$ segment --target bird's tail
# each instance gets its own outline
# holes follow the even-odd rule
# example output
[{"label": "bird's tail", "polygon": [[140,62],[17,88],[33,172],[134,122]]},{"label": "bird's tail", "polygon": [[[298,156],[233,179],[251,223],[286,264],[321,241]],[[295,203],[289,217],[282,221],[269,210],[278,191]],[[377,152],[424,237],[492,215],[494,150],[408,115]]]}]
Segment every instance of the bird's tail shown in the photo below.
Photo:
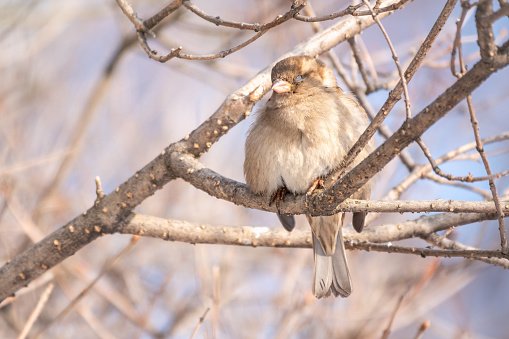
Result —
[{"label": "bird's tail", "polygon": [[333,216],[326,216],[312,217],[308,216],[308,220],[313,231],[314,272],[313,285],[313,293],[316,298],[328,297],[332,292],[335,296],[348,297],[352,291],[352,285],[345,251],[340,221],[345,214],[338,214]]}]

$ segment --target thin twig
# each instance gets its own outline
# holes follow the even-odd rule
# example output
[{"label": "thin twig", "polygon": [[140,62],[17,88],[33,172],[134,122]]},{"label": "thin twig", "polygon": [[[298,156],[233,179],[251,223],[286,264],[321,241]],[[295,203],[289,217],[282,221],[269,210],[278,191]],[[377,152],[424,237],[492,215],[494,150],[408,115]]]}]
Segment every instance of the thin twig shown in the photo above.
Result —
[{"label": "thin twig", "polygon": [[210,309],[210,307],[206,309],[204,313],[199,319],[199,321],[196,326],[190,338],[190,339],[194,339],[201,325],[204,321],[206,316],[208,313]]},{"label": "thin twig", "polygon": [[182,0],[183,6],[189,10],[203,19],[216,25],[217,26],[221,26],[240,29],[241,30],[252,30],[258,32],[270,28],[273,22],[262,24],[256,23],[252,24],[248,23],[230,21],[222,19],[219,16],[209,15],[200,9],[193,3],[189,0]]},{"label": "thin twig", "polygon": [[493,258],[504,259],[504,266],[509,267],[509,256],[497,250],[469,249],[436,249],[401,246],[396,246],[391,243],[384,244],[374,243],[361,243],[351,242],[346,244],[346,248],[351,248],[360,249],[368,251],[376,251],[390,253],[412,254],[420,256],[424,258],[429,257],[443,257],[447,258],[460,257],[470,259]]},{"label": "thin twig", "polygon": [[[425,235],[420,235],[419,237],[434,246],[437,246],[447,251],[453,250],[456,251],[476,251],[480,249],[470,246],[466,245],[450,239],[441,237],[441,236],[435,233]],[[503,259],[495,256],[489,255],[477,255],[476,252],[472,252],[469,257],[464,257],[469,259],[481,261],[487,263],[491,265],[503,267],[509,270],[509,260]],[[504,257],[508,259],[508,254],[504,254],[500,251],[491,251],[497,253]]]},{"label": "thin twig", "polygon": [[[495,48],[493,39],[492,30],[488,32],[484,31],[487,26],[492,28],[492,21],[488,21],[488,25],[484,20],[494,14],[493,13],[482,16],[480,13],[486,14],[493,10],[491,2],[490,4],[483,3],[478,9],[479,16],[476,15],[477,23],[477,28],[479,32],[479,44],[481,51],[481,56],[486,59],[486,51],[490,58],[494,56],[491,51],[487,52],[486,50]],[[482,141],[479,134],[479,125],[476,117],[471,94],[468,94],[466,99],[472,127],[476,144],[476,148],[479,153],[488,176],[493,174],[483,147]],[[504,223],[504,214],[502,211],[499,197],[494,178],[489,177],[489,186],[492,193],[494,203],[497,210],[500,238],[502,252],[508,254],[508,244],[506,236],[506,231]],[[459,58],[461,74],[465,74],[466,70],[461,55],[461,39],[458,38],[457,45],[459,53]],[[462,1],[462,6],[463,10],[462,17],[470,5],[464,5]],[[461,26],[458,24],[457,35],[458,37],[460,34]],[[486,49],[484,54],[482,49]]]},{"label": "thin twig", "polygon": [[418,138],[414,141],[419,145],[423,152],[426,157],[430,163],[434,172],[439,176],[447,179],[453,181],[469,182],[490,181],[504,176],[509,175],[509,170],[500,172],[494,174],[490,173],[486,176],[478,177],[474,177],[470,174],[467,176],[454,176],[450,174],[446,173],[439,168],[432,156],[429,150],[420,138]]},{"label": "thin twig", "polygon": [[428,179],[440,184],[453,186],[458,187],[469,190],[480,195],[485,199],[492,199],[492,196],[490,192],[471,185],[466,184],[454,181],[451,181],[439,176],[431,174],[432,173],[428,173],[424,175],[423,174],[422,178]]},{"label": "thin twig", "polygon": [[401,305],[404,298],[410,289],[411,288],[407,288],[404,292],[399,298],[397,303],[392,313],[386,328],[383,332],[381,338],[382,339],[387,339],[390,333],[391,328],[396,315]]},{"label": "thin twig", "polygon": [[[338,74],[349,89],[354,88],[353,81],[347,73],[341,62],[335,53],[331,50],[325,53],[325,54],[329,59],[336,70]],[[309,2],[303,10],[306,15],[311,17],[316,15],[313,8],[312,4]],[[322,31],[322,25],[318,22],[312,22],[311,25],[315,33]]]},{"label": "thin twig", "polygon": [[[378,14],[402,8],[406,3],[414,0],[401,0],[398,2],[383,8],[378,8],[379,5],[380,7],[380,2],[377,0],[377,2],[373,10],[376,14]],[[359,16],[372,15],[372,11],[371,10],[368,10],[364,11],[357,11],[351,14],[354,16]]]},{"label": "thin twig", "polygon": [[22,330],[17,339],[22,339],[26,338],[32,327],[42,311],[52,292],[54,287],[54,283],[50,283],[41,295],[38,302],[36,306],[30,315],[25,325]]},{"label": "thin twig", "polygon": [[126,0],[116,0],[118,5],[122,10],[123,12],[133,24],[135,27],[137,31],[147,33],[154,37],[156,37],[154,33],[150,31],[150,29],[146,27],[144,22],[139,18],[137,14],[133,9],[130,3]]},{"label": "thin twig", "polygon": [[133,236],[130,243],[115,257],[109,262],[106,266],[93,281],[76,296],[67,307],[63,310],[51,321],[34,337],[34,339],[38,338],[45,332],[55,323],[60,320],[75,307],[78,302],[83,298],[102,277],[113,268],[114,265],[119,261],[122,256],[126,253],[138,242],[139,236]]},{"label": "thin twig", "polygon": [[366,71],[361,53],[355,41],[355,37],[353,37],[348,39],[348,42],[351,48],[354,57],[357,64],[363,80],[366,85],[366,92],[369,93],[374,91],[374,87],[368,76]]},{"label": "thin twig", "polygon": [[410,99],[407,86],[407,81],[401,66],[399,62],[399,59],[388,35],[379,19],[367,0],[363,0],[363,3],[367,6],[370,11],[375,22],[376,22],[385,38],[391,51],[393,59],[395,63],[399,73],[401,82],[403,87],[404,99],[405,103],[406,115],[407,120],[411,118]]},{"label": "thin twig", "polygon": [[365,4],[360,3],[356,5],[351,5],[346,8],[346,9],[335,12],[332,13],[327,15],[321,16],[310,16],[312,15],[305,16],[298,14],[295,17],[296,20],[307,22],[316,22],[330,20],[348,15],[354,15],[355,11],[359,8]]},{"label": "thin twig", "polygon": [[[393,188],[384,196],[382,200],[393,201],[399,199],[402,193],[418,180],[422,178],[428,178],[429,173],[432,169],[430,164],[425,164],[427,165],[416,166],[412,168],[410,175]],[[464,145],[455,150],[449,152],[439,158],[436,159],[436,163],[439,164],[454,160],[459,160],[463,154],[475,148],[475,142],[471,142]],[[509,133],[503,133],[503,134],[483,139],[483,143],[485,144],[497,142],[509,139]],[[379,216],[380,212],[367,214],[369,219],[367,225]],[[491,198],[491,194],[484,191],[482,191],[485,199]],[[440,177],[433,176],[432,180],[442,179]],[[460,184],[456,182],[446,181],[450,184]],[[470,185],[468,187],[472,189]]]},{"label": "thin twig", "polygon": [[357,35],[356,37],[356,41],[362,53],[371,77],[375,88],[380,88],[378,75],[374,64],[370,54],[366,46],[363,41],[361,35]]},{"label": "thin twig", "polygon": [[170,4],[166,6],[160,11],[154,15],[150,18],[144,21],[144,25],[149,29],[153,28],[158,24],[165,18],[178,9],[182,4],[182,0],[175,0],[170,3]]},{"label": "thin twig", "polygon": [[417,333],[416,334],[415,339],[420,339],[426,330],[430,327],[430,322],[428,321],[424,321],[420,326]]},{"label": "thin twig", "polygon": [[[508,253],[508,244],[506,236],[506,231],[504,223],[504,212],[502,212],[501,204],[495,183],[495,179],[489,179],[489,186],[493,196],[493,201],[495,205],[497,211],[499,227],[501,245],[501,249],[503,253]],[[480,137],[479,132],[478,122],[476,118],[471,97],[471,95],[467,95],[467,103],[471,119],[472,126],[475,138],[476,144],[476,148],[480,155],[484,165],[487,174],[491,177],[492,173],[487,157],[484,150],[482,142]]]},{"label": "thin twig", "polygon": [[[461,39],[461,30],[468,11],[471,7],[468,1],[461,0],[462,13],[459,20],[457,20],[456,25],[457,26],[456,33],[452,48],[451,55],[451,66],[450,64],[452,74],[458,78],[462,76],[465,72],[463,58]],[[456,72],[455,67],[455,58],[458,51],[459,62],[460,66],[460,72]]]},{"label": "thin twig", "polygon": [[[354,90],[358,100],[365,110],[369,117],[373,120],[376,114],[373,109],[369,102],[365,93],[357,88]],[[410,154],[407,150],[403,150],[399,156],[401,162],[405,165],[409,172],[410,172],[415,168],[416,164],[414,160]],[[386,124],[381,124],[378,129],[379,134],[387,140],[393,133]]]},{"label": "thin twig", "polygon": [[[292,8],[283,15],[278,15],[272,22],[257,26],[258,33],[249,39],[236,46],[213,54],[197,55],[187,54],[182,52],[183,47],[181,46],[171,49],[170,53],[162,56],[158,56],[158,52],[150,48],[146,39],[144,32],[139,30],[137,33],[140,44],[150,58],[157,61],[164,63],[176,57],[177,58],[189,60],[209,60],[223,58],[245,47],[258,39],[272,28],[277,26],[293,18],[305,5],[301,4]],[[187,1],[184,1],[184,6]]]}]

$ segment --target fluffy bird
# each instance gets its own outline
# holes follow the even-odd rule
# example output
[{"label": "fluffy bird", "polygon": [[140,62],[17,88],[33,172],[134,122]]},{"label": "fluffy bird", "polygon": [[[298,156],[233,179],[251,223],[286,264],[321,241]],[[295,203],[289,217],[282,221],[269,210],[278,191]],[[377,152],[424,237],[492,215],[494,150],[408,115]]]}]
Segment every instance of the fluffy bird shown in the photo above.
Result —
[{"label": "fluffy bird", "polygon": [[[250,128],[246,140],[244,170],[247,185],[253,193],[266,195],[270,199],[278,204],[286,192],[311,195],[314,189],[323,185],[323,178],[338,166],[368,124],[366,113],[356,101],[344,94],[338,86],[333,72],[322,61],[306,56],[294,56],[280,61],[273,68],[271,73],[273,94],[266,104],[258,113],[256,120]],[[320,298],[332,295],[346,297],[353,291],[345,251],[341,228],[343,223],[344,212],[331,216],[306,216],[312,230],[314,258],[314,278],[312,288],[315,297]],[[353,220],[354,228],[360,232],[363,227],[366,213],[354,213]],[[358,199],[370,199],[370,185],[366,185],[351,197]],[[372,140],[357,158],[352,167],[356,165],[375,148]],[[284,227],[290,232],[294,226],[293,217],[279,215],[280,219]]]}]

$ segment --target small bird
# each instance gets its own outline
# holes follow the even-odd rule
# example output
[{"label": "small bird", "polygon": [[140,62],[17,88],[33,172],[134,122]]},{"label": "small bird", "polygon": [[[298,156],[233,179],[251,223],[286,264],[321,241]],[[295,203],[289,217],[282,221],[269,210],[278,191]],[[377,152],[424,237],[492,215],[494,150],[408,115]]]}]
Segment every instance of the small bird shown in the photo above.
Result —
[{"label": "small bird", "polygon": [[[323,188],[323,178],[337,167],[368,124],[366,113],[356,101],[348,96],[338,87],[333,71],[321,61],[309,56],[294,56],[279,61],[273,68],[271,74],[273,94],[263,108],[258,111],[256,120],[250,128],[246,139],[244,171],[247,184],[251,192],[264,195],[276,202],[279,212],[279,204],[286,193],[313,195],[314,189]],[[314,267],[313,294],[318,298],[327,297],[332,293],[336,296],[347,297],[353,291],[345,251],[341,228],[343,223],[344,213],[339,213],[331,216],[306,216],[312,230],[313,237]],[[359,232],[363,229],[366,212],[358,212],[353,215],[353,226]],[[374,149],[374,142],[370,141],[350,167],[354,167]],[[293,230],[295,222],[292,216],[278,215],[283,225],[289,231]],[[370,195],[370,187],[368,183],[351,197],[366,200]]]}]

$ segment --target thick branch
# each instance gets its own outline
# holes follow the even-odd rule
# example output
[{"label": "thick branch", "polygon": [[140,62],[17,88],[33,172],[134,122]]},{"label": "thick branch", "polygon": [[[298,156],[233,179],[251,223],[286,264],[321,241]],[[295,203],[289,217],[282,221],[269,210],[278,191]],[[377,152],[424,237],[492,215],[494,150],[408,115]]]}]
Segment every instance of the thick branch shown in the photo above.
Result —
[{"label": "thick branch", "polygon": [[[307,248],[311,247],[310,238],[311,234],[309,229],[303,230],[298,229],[291,232],[286,231],[280,227],[276,228],[243,226],[217,226],[202,224],[195,224],[184,221],[170,220],[155,217],[136,214],[131,214],[123,228],[109,230],[105,230],[105,232],[139,235],[194,244],[212,244],[273,247],[288,247]],[[362,233],[358,233],[349,227],[343,229],[346,244],[350,241],[361,242],[384,243],[402,240],[417,237],[425,237],[432,233],[486,220],[496,220],[496,214],[472,213],[453,214],[439,213],[439,214],[422,216],[416,219],[394,224],[383,225],[374,227],[367,227]]]}]

